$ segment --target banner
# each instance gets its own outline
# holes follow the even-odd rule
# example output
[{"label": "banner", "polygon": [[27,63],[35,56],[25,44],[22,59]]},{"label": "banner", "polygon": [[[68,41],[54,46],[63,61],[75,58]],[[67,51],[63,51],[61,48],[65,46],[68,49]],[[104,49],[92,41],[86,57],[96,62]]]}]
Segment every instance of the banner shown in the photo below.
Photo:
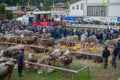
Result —
[{"label": "banner", "polygon": [[51,23],[47,22],[33,22],[32,25],[40,26],[41,25],[45,26],[45,27],[49,25]]}]

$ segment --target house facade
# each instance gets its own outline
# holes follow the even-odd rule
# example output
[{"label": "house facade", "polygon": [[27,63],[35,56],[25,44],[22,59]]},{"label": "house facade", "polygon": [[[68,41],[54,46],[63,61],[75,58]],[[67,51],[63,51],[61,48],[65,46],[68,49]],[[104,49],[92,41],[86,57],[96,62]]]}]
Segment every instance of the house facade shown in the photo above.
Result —
[{"label": "house facade", "polygon": [[[86,13],[85,18],[86,19],[88,19],[92,21],[93,20],[97,20],[105,22],[119,22],[120,12],[119,7],[120,9],[120,0],[87,0],[83,3],[87,6],[84,8],[84,9]],[[104,5],[103,6],[103,1],[104,1]]]},{"label": "house facade", "polygon": [[83,14],[84,11],[84,7],[83,0],[78,1],[73,3],[72,2],[69,8],[70,12],[69,11],[69,16],[79,17],[83,17],[84,12]]},{"label": "house facade", "polygon": [[68,14],[67,9],[67,5],[66,7],[65,3],[58,3],[54,5],[54,6],[55,7],[51,6],[51,17],[55,19],[53,20],[61,20],[62,15],[63,16],[67,16]]}]

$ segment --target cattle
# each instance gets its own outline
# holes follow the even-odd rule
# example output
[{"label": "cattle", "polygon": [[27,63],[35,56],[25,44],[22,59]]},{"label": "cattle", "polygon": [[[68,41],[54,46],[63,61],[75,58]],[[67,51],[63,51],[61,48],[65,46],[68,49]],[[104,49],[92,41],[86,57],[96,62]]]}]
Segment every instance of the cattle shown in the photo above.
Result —
[{"label": "cattle", "polygon": [[6,42],[7,40],[8,39],[4,36],[0,36],[0,42]]},{"label": "cattle", "polygon": [[93,35],[89,37],[88,37],[83,34],[81,37],[81,43],[85,43],[98,44],[99,42],[99,40],[95,37],[97,36]]},{"label": "cattle", "polygon": [[71,51],[70,50],[66,50],[63,54],[63,55],[59,57],[59,59],[62,65],[62,67],[67,68],[69,68],[71,63],[72,63],[73,57],[71,54]]},{"label": "cattle", "polygon": [[85,43],[87,38],[88,37],[84,34],[82,34],[81,37],[81,43]]},{"label": "cattle", "polygon": [[71,51],[67,49],[64,51],[63,49],[63,51],[58,48],[58,49],[53,50],[48,56],[48,60],[50,65],[58,66],[59,65],[55,63],[59,63],[63,66],[62,67],[68,68],[69,66],[72,62],[73,58],[71,54]]},{"label": "cattle", "polygon": [[56,62],[60,61],[57,59],[63,54],[63,50],[62,52],[59,48],[57,49],[55,49],[52,51],[51,52],[49,55],[49,59],[48,57],[50,65],[54,65],[55,67],[56,63]]},{"label": "cattle", "polygon": [[16,58],[16,54],[17,55],[19,51],[23,51],[24,53],[24,45],[16,45],[18,46],[14,46],[10,47],[3,51],[3,56],[6,57],[12,58]]},{"label": "cattle", "polygon": [[5,80],[6,76],[8,80],[10,80],[13,69],[14,65],[14,61],[10,59],[11,60],[1,63],[0,64],[0,80]]},{"label": "cattle", "polygon": [[89,37],[88,37],[86,41],[87,43],[98,44],[99,42],[99,40],[95,37],[97,36],[93,35]]},{"label": "cattle", "polygon": [[117,39],[108,40],[104,43],[109,46],[116,44],[118,41],[119,39],[120,41],[120,38],[115,38]]},{"label": "cattle", "polygon": [[41,37],[42,38],[47,39],[51,38],[51,34],[50,33],[46,34],[45,33],[40,35]]},{"label": "cattle", "polygon": [[19,36],[23,35],[26,36],[32,36],[30,35],[34,33],[33,32],[28,30],[13,30],[15,31],[11,31],[10,34],[13,34]]},{"label": "cattle", "polygon": [[[35,58],[34,53],[29,53],[29,54],[26,60],[24,61],[27,62],[35,62],[36,64],[37,60]],[[27,64],[26,62],[25,67],[27,71],[28,69],[28,71],[33,69],[34,67],[35,66],[31,64]]]},{"label": "cattle", "polygon": [[8,58],[4,57],[1,57],[0,59],[0,63],[2,63],[8,61]]},{"label": "cattle", "polygon": [[42,38],[40,40],[40,44],[42,44],[44,46],[51,46],[55,45],[55,39],[54,38],[50,38],[46,39]]},{"label": "cattle", "polygon": [[72,44],[76,45],[74,44],[78,42],[78,36],[75,35],[73,36],[62,37],[62,39],[57,41],[60,45],[64,45],[71,46],[71,44]]},{"label": "cattle", "polygon": [[[38,74],[46,73],[50,73],[54,71],[55,69],[47,67],[41,66],[39,66],[38,69]],[[42,59],[38,60],[38,62],[36,63],[40,64],[44,64],[49,65],[49,58],[48,60],[49,56],[45,55],[47,56],[42,57]]]}]

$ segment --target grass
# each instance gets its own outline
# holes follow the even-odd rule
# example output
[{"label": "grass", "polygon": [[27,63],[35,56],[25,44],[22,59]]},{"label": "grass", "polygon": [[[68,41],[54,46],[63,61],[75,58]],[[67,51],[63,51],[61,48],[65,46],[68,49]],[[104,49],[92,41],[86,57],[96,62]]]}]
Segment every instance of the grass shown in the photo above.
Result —
[{"label": "grass", "polygon": [[[73,80],[70,78],[72,78],[72,74],[71,73],[67,73],[66,75],[67,76],[63,78],[65,79],[62,78],[62,71],[58,70],[55,71],[51,73],[47,74],[37,74],[37,71],[32,70],[34,71],[28,71],[24,70],[23,73],[24,76],[22,78],[18,77],[18,75],[17,70],[13,70],[12,79],[10,80]],[[94,78],[95,76],[95,74],[91,73],[90,72],[90,77],[88,77],[88,75],[87,70],[84,70],[78,73],[79,74],[74,74],[74,80],[90,80]],[[84,66],[86,66],[82,64],[78,61],[76,60],[75,59],[71,65],[70,64],[70,69],[75,70],[77,70],[83,67]]]},{"label": "grass", "polygon": [[[31,71],[29,72],[24,70],[23,73],[24,76],[22,78],[18,77],[17,70],[13,70],[12,79],[11,80],[71,80],[71,74],[70,73],[68,74],[67,75],[64,79],[62,78],[62,74],[61,73],[63,72],[59,71],[55,71],[51,73],[47,74],[40,74],[38,75],[35,71]],[[88,75],[85,69],[83,72],[82,70],[79,74],[75,74],[75,76],[74,80],[81,80],[79,79],[84,80],[91,80],[89,79],[93,78],[93,73],[92,75],[91,73],[89,78]]]}]

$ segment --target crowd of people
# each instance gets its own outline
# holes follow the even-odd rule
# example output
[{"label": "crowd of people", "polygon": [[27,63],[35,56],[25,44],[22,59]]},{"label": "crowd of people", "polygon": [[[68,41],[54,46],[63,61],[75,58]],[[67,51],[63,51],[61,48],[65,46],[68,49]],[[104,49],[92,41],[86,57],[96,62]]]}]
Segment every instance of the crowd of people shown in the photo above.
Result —
[{"label": "crowd of people", "polygon": [[76,35],[78,36],[80,42],[81,36],[83,34],[88,37],[93,36],[91,35],[95,35],[99,41],[100,44],[104,43],[105,41],[109,39],[113,39],[118,37],[119,31],[114,29],[100,29],[102,30],[96,29],[87,29],[75,28],[77,29],[73,28],[75,29],[71,28],[69,28],[63,27],[62,29],[60,25],[57,25],[57,27],[52,26],[54,25],[50,25],[46,27],[45,27],[41,25],[42,26],[30,25],[25,25],[19,22],[15,21],[9,21],[5,20],[1,22],[0,23],[0,33],[6,34],[6,35],[10,33],[10,31],[15,30],[29,30],[34,32],[35,33],[40,33],[38,34],[47,33],[45,34],[49,33],[52,34],[50,35],[56,39],[59,39],[63,37],[71,36]]}]

